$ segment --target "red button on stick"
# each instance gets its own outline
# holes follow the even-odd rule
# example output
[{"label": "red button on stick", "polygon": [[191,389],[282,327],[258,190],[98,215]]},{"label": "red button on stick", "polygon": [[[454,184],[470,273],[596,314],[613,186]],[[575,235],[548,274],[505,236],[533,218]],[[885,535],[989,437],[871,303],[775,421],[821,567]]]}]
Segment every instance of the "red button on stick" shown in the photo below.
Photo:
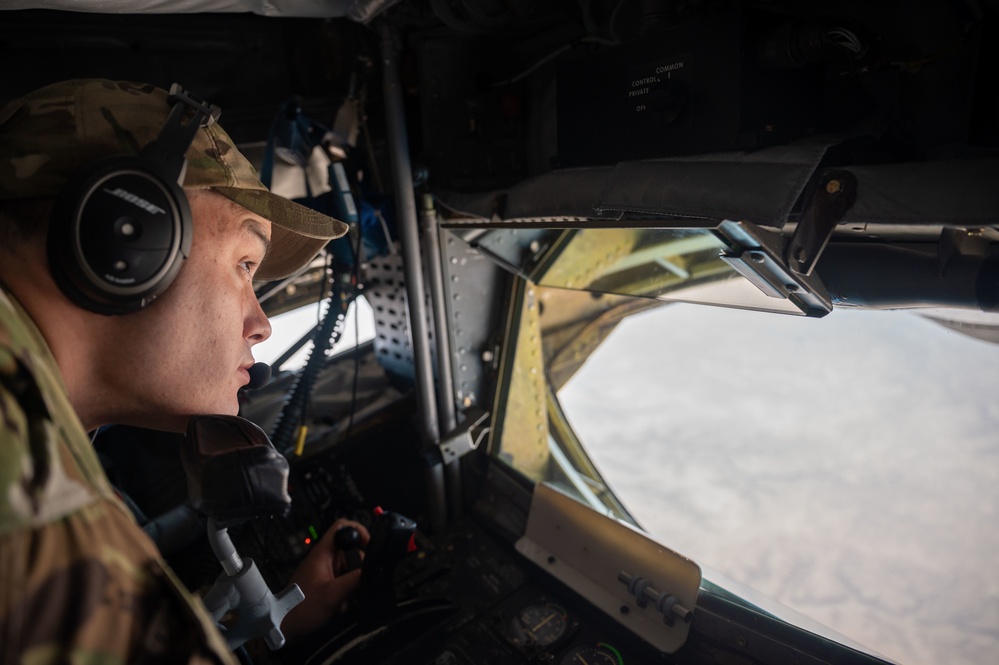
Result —
[{"label": "red button on stick", "polygon": [[410,538],[407,545],[406,552],[411,553],[417,551],[418,547],[415,540],[415,533],[413,533]]}]

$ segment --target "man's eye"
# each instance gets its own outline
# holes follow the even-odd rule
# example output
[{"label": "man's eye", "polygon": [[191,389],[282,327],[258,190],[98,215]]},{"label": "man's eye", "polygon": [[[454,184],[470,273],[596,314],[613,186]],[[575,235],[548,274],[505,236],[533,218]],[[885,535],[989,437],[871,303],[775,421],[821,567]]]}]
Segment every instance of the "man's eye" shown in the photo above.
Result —
[{"label": "man's eye", "polygon": [[253,272],[253,268],[257,265],[255,262],[249,261],[243,261],[237,265],[248,274],[252,276]]}]

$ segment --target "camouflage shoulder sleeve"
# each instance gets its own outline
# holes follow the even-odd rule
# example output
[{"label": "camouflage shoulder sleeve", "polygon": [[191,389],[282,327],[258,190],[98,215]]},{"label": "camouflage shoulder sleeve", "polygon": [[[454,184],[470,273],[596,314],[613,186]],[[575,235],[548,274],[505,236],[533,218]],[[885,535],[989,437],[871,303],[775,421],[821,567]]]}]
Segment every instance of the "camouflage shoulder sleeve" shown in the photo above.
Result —
[{"label": "camouflage shoulder sleeve", "polygon": [[129,662],[172,663],[235,663],[235,659],[200,602],[192,598],[167,567],[156,548],[113,493],[87,437],[70,406],[55,363],[40,334],[20,307],[0,288],[0,663],[79,663],[83,665],[112,665]]}]

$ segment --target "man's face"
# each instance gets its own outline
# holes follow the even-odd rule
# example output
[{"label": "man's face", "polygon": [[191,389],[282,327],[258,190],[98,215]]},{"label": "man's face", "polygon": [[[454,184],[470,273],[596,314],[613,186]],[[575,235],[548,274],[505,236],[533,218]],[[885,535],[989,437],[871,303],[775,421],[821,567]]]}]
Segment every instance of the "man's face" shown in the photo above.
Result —
[{"label": "man's face", "polygon": [[182,431],[191,415],[238,413],[237,390],[249,382],[247,370],[253,363],[252,346],[268,338],[272,330],[255,296],[251,278],[266,251],[271,232],[271,223],[209,190],[187,190],[193,217],[193,241],[190,254],[173,285],[154,303],[140,312],[115,318],[120,325],[103,350],[113,358],[103,379],[115,387],[113,398],[121,401],[118,422]]}]

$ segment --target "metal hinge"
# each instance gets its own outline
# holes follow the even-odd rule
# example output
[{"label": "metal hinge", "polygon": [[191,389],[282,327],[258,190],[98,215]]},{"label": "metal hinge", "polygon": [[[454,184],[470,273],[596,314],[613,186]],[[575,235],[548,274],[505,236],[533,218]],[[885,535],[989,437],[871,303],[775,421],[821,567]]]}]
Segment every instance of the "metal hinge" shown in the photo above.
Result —
[{"label": "metal hinge", "polygon": [[466,412],[467,420],[458,428],[447,434],[442,440],[439,446],[444,463],[452,462],[477,449],[481,443],[490,431],[489,422],[490,413],[475,409]]}]

